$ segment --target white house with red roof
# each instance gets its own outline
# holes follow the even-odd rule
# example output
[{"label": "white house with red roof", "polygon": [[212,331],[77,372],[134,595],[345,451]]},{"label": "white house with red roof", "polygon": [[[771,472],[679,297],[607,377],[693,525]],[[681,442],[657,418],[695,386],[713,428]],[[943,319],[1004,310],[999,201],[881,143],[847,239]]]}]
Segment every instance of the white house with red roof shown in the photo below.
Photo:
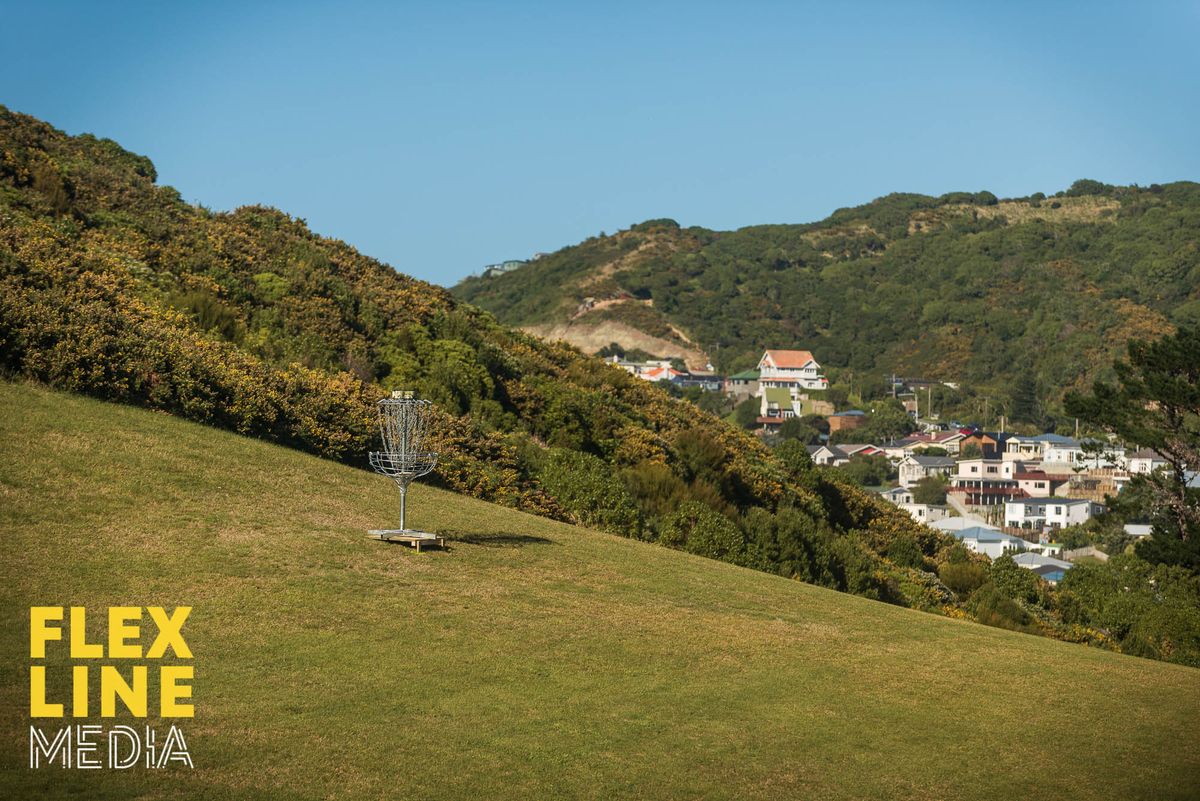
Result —
[{"label": "white house with red roof", "polygon": [[828,390],[828,382],[825,376],[821,374],[821,368],[809,351],[799,350],[766,350],[758,363],[759,381],[760,388],[786,388],[797,394],[804,390]]},{"label": "white house with red roof", "polygon": [[669,360],[656,360],[645,362],[630,362],[621,360],[614,356],[611,363],[637,377],[650,382],[666,381],[677,383],[689,377],[688,373],[675,369]]},{"label": "white house with red roof", "polygon": [[637,373],[638,377],[651,382],[664,381],[678,382],[686,378],[687,374],[674,368],[668,364],[664,365],[651,366]]}]

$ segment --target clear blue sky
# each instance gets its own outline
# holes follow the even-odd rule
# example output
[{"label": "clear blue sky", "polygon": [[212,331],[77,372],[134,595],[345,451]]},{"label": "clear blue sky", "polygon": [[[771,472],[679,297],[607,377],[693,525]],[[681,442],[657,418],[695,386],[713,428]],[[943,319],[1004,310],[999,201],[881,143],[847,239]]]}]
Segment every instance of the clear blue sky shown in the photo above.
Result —
[{"label": "clear blue sky", "polygon": [[282,3],[65,3],[0,1],[4,29],[0,102],[73,133],[93,132],[153,158],[162,181],[215,210],[257,202],[277,206],[407,273],[447,285],[487,263],[553,249],[654,216],[722,229],[767,222],[804,222],[893,191],[991,190],[1003,197],[1055,191],[1084,176],[1118,184],[1200,180],[1200,3],[724,3]]}]

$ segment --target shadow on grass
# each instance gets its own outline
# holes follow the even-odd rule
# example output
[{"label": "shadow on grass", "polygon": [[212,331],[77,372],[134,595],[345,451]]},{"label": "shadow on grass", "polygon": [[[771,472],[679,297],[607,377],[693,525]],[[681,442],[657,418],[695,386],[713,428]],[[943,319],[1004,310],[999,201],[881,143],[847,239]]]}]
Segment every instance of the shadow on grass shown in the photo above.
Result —
[{"label": "shadow on grass", "polygon": [[448,547],[458,543],[493,548],[520,548],[529,545],[552,545],[556,544],[553,540],[538,536],[500,532],[488,533],[447,530],[440,532],[446,539]]}]

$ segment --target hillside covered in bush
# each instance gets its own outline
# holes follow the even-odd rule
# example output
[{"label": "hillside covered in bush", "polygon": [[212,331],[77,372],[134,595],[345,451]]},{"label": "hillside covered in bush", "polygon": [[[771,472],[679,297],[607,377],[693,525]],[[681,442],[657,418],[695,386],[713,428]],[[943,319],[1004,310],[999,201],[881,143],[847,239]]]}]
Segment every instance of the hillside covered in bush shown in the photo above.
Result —
[{"label": "hillside covered in bush", "polygon": [[601,361],[511,329],[439,288],[407,277],[341,243],[316,236],[299,219],[258,206],[221,214],[184,203],[173,188],[156,185],[152,162],[93,135],[70,137],[33,118],[0,109],[0,366],[10,376],[31,378],[59,388],[155,409],[362,466],[376,438],[373,403],[390,389],[413,389],[437,405],[433,447],[442,453],[434,480],[461,493],[896,603],[936,610],[954,601],[932,570],[947,541],[830,474],[812,469],[802,448],[776,456],[750,436]]},{"label": "hillside covered in bush", "polygon": [[308,230],[302,221],[260,206],[220,214],[183,202],[173,188],[156,185],[152,162],[92,135],[68,136],[48,125],[0,107],[0,374],[160,411],[363,467],[376,439],[374,402],[394,388],[414,389],[437,404],[432,447],[442,454],[433,481],[462,494],[895,604],[1192,664],[1200,660],[1195,621],[1196,579],[1160,565],[1139,605],[1107,608],[1109,571],[1081,584],[1066,605],[1032,574],[1001,558],[989,565],[946,536],[914,523],[906,513],[847,483],[838,471],[814,467],[797,439],[770,450],[752,436],[647,383],[564,344],[550,344],[500,324],[490,314]]},{"label": "hillside covered in bush", "polygon": [[1177,326],[1200,322],[1200,183],[1182,182],[1150,187],[1114,187],[1083,179],[1058,195],[1001,200],[987,192],[942,195],[893,194],[811,224],[755,226],[725,233],[657,219],[550,254],[508,273],[467,279],[453,289],[457,296],[495,313],[501,321],[587,346],[611,340],[627,349],[647,350],[643,334],[662,344],[658,355],[686,355],[689,349],[704,351],[721,371],[752,368],[766,347],[808,349],[836,376],[851,370],[861,385],[866,375],[895,374],[956,382],[978,388],[1016,413],[1022,405],[1013,390],[1034,391],[1049,413],[1059,410],[1063,392],[1106,377],[1130,338],[1153,339]]}]

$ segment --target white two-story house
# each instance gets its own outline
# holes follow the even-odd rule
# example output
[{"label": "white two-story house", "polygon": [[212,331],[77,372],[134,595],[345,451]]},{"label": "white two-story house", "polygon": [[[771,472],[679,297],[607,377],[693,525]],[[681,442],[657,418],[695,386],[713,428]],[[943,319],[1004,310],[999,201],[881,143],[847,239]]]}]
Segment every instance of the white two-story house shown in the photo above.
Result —
[{"label": "white two-story house", "polygon": [[966,504],[982,506],[999,505],[1009,498],[1020,496],[1022,492],[1014,476],[1024,465],[1020,462],[1008,460],[1005,453],[1006,459],[970,459],[957,461],[957,471],[950,476],[951,492],[959,495]]},{"label": "white two-story house", "polygon": [[821,374],[821,368],[809,351],[791,350],[767,350],[761,358],[758,367],[760,389],[773,388],[784,388],[789,390],[794,397],[810,390],[828,390],[828,382],[825,376]]},{"label": "white two-story house", "polygon": [[1044,498],[1034,498],[1012,499],[1005,503],[1005,525],[1011,527],[1037,530],[1048,529],[1059,529],[1084,523],[1091,518],[1106,511],[1103,504],[1081,499]]}]

